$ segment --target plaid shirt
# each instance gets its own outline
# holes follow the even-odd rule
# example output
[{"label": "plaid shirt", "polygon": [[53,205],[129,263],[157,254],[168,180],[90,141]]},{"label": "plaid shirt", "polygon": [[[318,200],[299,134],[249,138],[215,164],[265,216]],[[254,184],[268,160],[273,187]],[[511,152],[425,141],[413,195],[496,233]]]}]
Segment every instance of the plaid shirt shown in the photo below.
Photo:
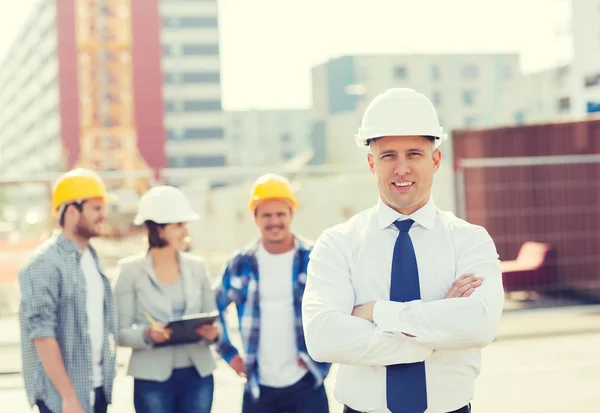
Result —
[{"label": "plaid shirt", "polygon": [[[238,319],[245,354],[244,361],[247,377],[246,388],[255,398],[259,398],[259,390],[260,382],[257,357],[260,333],[259,275],[256,253],[260,241],[253,244],[245,250],[236,252],[228,262],[221,281],[216,290],[216,300],[223,332],[218,348],[220,354],[228,363],[238,354],[238,350],[231,343],[225,319],[226,309],[233,301],[237,309]],[[306,281],[306,274],[309,257],[313,244],[296,236],[295,238],[297,248],[293,265],[293,282],[296,337],[298,354],[314,377],[316,382],[316,387],[320,386],[329,372],[330,364],[315,362],[308,354],[305,342],[301,313],[302,302]]]},{"label": "plaid shirt", "polygon": [[[20,312],[21,345],[24,381],[29,403],[33,406],[37,400],[41,400],[54,412],[62,412],[62,399],[45,372],[35,348],[33,340],[44,337],[55,337],[59,345],[67,373],[74,387],[78,400],[86,413],[93,413],[91,394],[93,390],[93,373],[91,344],[88,333],[85,278],[80,266],[81,252],[77,245],[58,232],[36,249],[29,259],[20,270],[19,278],[21,295]],[[102,355],[103,387],[108,402],[110,403],[115,369],[116,344],[117,340],[116,315],[114,300],[108,279],[103,274],[104,290],[105,331]],[[103,273],[96,252],[90,247],[99,270]]]}]

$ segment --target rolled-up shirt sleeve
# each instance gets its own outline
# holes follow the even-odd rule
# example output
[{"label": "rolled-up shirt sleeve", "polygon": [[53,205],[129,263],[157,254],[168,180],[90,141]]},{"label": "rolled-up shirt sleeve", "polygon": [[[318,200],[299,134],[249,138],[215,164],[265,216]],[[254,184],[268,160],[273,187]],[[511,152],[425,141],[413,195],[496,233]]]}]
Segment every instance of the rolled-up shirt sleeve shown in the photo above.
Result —
[{"label": "rolled-up shirt sleeve", "polygon": [[492,342],[497,334],[504,303],[504,292],[502,282],[502,277],[495,245],[486,230],[478,226],[471,225],[460,230],[456,238],[457,257],[456,278],[471,273],[484,280],[474,291],[470,297],[446,299],[427,302],[419,300],[403,303],[384,301],[378,301],[374,308],[374,323],[386,332],[411,334],[415,340],[432,349],[452,349],[482,347]]},{"label": "rolled-up shirt sleeve", "polygon": [[60,276],[58,270],[45,259],[39,257],[21,269],[20,273],[21,307],[22,316],[25,321],[25,325],[27,336],[31,340],[47,337],[56,337],[57,313],[58,303],[60,299]]},{"label": "rolled-up shirt sleeve", "polygon": [[307,282],[302,304],[303,324],[308,352],[315,361],[359,365],[377,365],[381,366],[422,361],[428,357],[432,351],[416,341],[400,335],[383,331],[370,322],[351,315],[355,302],[355,298],[346,254],[348,247],[345,233],[328,230],[317,240],[310,257]]}]

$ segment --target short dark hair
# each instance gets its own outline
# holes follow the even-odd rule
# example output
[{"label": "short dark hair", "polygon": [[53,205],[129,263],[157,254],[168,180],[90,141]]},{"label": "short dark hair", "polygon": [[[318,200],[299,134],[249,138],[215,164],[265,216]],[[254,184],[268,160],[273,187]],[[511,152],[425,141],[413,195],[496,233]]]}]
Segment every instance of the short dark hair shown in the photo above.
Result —
[{"label": "short dark hair", "polygon": [[80,202],[73,202],[65,205],[59,209],[60,213],[59,224],[61,228],[63,228],[65,223],[65,215],[67,210],[69,206],[73,205],[80,213],[83,211],[83,204],[87,201],[85,200],[84,200]]},{"label": "short dark hair", "polygon": [[[367,140],[367,146],[368,146],[372,143],[382,138],[383,137],[375,137],[377,138],[372,138]],[[435,141],[437,138],[433,136],[427,135],[421,135],[425,138],[431,141],[431,142],[435,142]]]},{"label": "short dark hair", "polygon": [[159,232],[159,228],[164,228],[167,224],[157,224],[156,222],[148,220],[149,221],[145,221],[145,225],[147,229],[148,233],[148,243],[150,248],[162,248],[168,245],[168,242],[161,237]]}]

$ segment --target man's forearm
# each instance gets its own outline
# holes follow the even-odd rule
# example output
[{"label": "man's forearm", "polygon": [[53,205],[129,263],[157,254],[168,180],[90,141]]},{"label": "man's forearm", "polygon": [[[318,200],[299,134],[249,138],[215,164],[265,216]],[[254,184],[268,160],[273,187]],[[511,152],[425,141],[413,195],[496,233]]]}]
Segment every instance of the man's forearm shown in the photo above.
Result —
[{"label": "man's forearm", "polygon": [[394,364],[412,363],[425,360],[432,351],[424,347],[419,343],[406,337],[402,337],[380,331],[371,323],[353,316],[334,311],[328,311],[316,315],[305,322],[305,334],[308,351],[314,361],[355,365],[373,365],[384,366]]},{"label": "man's forearm", "polygon": [[411,302],[407,308],[406,303],[386,302],[377,302],[375,309],[375,323],[384,331],[409,334],[428,348],[439,350],[444,349],[457,349],[467,347],[482,347],[490,343],[496,334],[502,310],[501,305],[493,300],[486,301],[479,297],[472,297],[448,300],[440,300],[424,303],[419,301]]},{"label": "man's forearm", "polygon": [[65,368],[61,351],[57,341],[54,337],[44,337],[46,338],[35,339],[34,342],[35,347],[46,373],[54,386],[63,399],[67,399],[76,397],[75,390]]}]

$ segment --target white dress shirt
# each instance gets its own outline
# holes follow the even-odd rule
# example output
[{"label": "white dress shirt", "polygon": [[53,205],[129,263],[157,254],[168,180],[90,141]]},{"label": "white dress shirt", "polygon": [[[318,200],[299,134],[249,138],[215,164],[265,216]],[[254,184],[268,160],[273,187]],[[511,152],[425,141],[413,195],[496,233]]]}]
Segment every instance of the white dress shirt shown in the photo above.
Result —
[{"label": "white dress shirt", "polygon": [[[309,354],[317,361],[340,363],[334,394],[338,401],[356,410],[376,413],[389,411],[386,406],[386,365],[425,361],[428,399],[428,413],[448,412],[467,405],[474,395],[474,382],[480,371],[481,348],[492,342],[497,331],[504,303],[504,294],[497,252],[492,239],[484,228],[467,223],[450,213],[439,210],[431,198],[427,204],[409,216],[403,216],[380,201],[376,206],[360,213],[347,222],[326,230],[317,241],[309,262],[307,283],[303,301],[303,321]],[[409,218],[415,221],[409,232],[415,251],[419,273],[421,299],[405,303],[389,301],[392,255],[398,231],[392,222]],[[484,279],[482,283],[469,298],[444,299],[454,280],[468,272]],[[376,301],[374,309],[374,323],[351,315],[353,307]],[[411,338],[401,333],[416,336]]]}]

